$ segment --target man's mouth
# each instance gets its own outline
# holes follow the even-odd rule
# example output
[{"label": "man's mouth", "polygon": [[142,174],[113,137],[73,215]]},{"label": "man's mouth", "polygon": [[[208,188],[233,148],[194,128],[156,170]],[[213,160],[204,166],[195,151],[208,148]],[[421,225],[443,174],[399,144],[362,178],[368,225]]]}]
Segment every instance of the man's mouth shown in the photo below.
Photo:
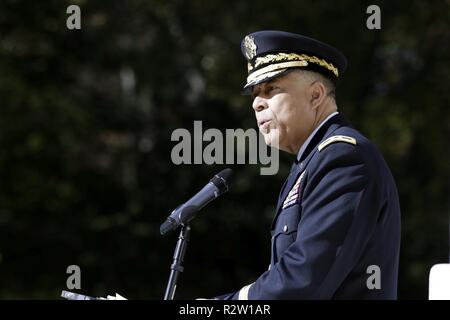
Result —
[{"label": "man's mouth", "polygon": [[268,120],[264,120],[260,121],[258,125],[259,125],[260,129],[263,130],[263,129],[266,130],[269,126],[271,121],[269,118]]}]

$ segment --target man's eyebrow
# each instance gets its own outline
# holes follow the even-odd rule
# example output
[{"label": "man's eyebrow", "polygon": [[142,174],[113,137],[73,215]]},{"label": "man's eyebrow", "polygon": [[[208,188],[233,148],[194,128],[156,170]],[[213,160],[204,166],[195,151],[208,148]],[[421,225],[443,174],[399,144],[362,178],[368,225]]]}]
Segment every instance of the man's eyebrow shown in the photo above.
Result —
[{"label": "man's eyebrow", "polygon": [[277,77],[277,78],[272,79],[266,82],[266,85],[278,85],[276,86],[281,85],[279,84],[283,81],[281,79]]},{"label": "man's eyebrow", "polygon": [[274,78],[274,79],[269,80],[258,85],[256,85],[254,86],[252,92],[250,93],[254,96],[259,93],[262,87],[265,87],[272,84],[277,83],[279,79],[278,78]]},{"label": "man's eyebrow", "polygon": [[251,94],[254,98],[260,91],[261,86],[257,85],[255,85],[252,90],[251,93]]}]

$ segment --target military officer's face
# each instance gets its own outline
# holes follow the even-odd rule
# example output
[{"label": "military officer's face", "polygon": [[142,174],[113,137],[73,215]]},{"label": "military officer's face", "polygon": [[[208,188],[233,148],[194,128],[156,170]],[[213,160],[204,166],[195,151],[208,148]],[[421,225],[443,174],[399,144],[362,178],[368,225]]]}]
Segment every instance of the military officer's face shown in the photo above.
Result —
[{"label": "military officer's face", "polygon": [[314,124],[316,117],[317,109],[314,103],[312,85],[311,81],[300,72],[294,71],[268,82],[262,83],[257,85],[253,88],[252,95],[254,99],[252,106],[255,111],[256,118],[258,125],[260,131],[264,137],[266,144],[294,154],[296,154],[314,128]]}]

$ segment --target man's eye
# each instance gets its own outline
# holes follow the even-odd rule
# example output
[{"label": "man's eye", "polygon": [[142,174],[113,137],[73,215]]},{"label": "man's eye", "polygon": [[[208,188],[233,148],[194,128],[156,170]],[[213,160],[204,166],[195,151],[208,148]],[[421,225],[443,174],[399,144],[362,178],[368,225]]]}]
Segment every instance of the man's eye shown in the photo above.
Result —
[{"label": "man's eye", "polygon": [[268,88],[268,92],[270,92],[277,89],[277,87],[275,86],[269,86]]}]

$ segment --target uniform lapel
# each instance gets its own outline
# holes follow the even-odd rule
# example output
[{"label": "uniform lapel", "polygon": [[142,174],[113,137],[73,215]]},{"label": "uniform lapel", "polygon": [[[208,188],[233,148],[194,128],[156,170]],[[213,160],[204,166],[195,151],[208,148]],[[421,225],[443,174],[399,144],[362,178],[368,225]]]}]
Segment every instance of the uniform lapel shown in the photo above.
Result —
[{"label": "uniform lapel", "polygon": [[350,125],[339,113],[337,115],[328,120],[316,133],[306,148],[300,159],[296,159],[291,169],[291,171],[282,188],[278,201],[277,205],[276,214],[273,220],[272,225],[272,230],[275,225],[276,219],[282,208],[282,205],[287,195],[292,188],[300,174],[300,173],[304,171],[312,157],[317,150],[317,145],[327,138],[338,128],[345,125],[349,126]]},{"label": "uniform lapel", "polygon": [[291,168],[291,169],[290,173],[283,186],[278,199],[277,208],[276,212],[278,213],[287,195],[291,189],[296,180],[298,175],[300,172],[301,168],[300,163],[294,163]]}]

